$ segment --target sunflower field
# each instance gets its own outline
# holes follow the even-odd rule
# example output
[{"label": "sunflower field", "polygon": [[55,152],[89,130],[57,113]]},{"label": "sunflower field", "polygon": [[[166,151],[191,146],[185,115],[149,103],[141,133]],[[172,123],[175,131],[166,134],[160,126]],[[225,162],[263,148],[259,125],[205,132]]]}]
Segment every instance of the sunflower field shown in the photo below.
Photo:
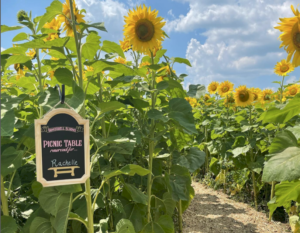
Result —
[{"label": "sunflower field", "polygon": [[[32,19],[31,12],[19,11],[17,15],[19,26],[1,25],[1,33],[27,28],[30,33],[17,33],[12,41],[12,47],[1,52],[1,232],[48,233],[112,232],[119,233],[162,233],[183,232],[182,214],[186,211],[195,195],[191,182],[200,180],[208,185],[221,187],[225,193],[233,196],[250,192],[250,202],[256,210],[261,210],[266,200],[270,221],[277,208],[285,208],[293,233],[300,232],[300,84],[284,84],[285,77],[300,65],[300,12],[292,6],[294,17],[281,19],[276,29],[281,31],[280,39],[288,57],[275,65],[274,72],[283,78],[276,91],[244,86],[235,87],[230,81],[212,82],[208,86],[191,84],[186,91],[182,84],[187,74],[177,74],[173,65],[192,66],[186,58],[169,57],[161,42],[168,36],[163,29],[165,20],[158,16],[158,11],[145,6],[138,6],[128,12],[124,19],[123,41],[115,42],[100,39],[107,31],[103,22],[86,22],[85,17],[86,11],[78,8],[74,0],[63,2],[55,0],[47,7],[44,15]],[[55,108],[71,108],[90,122],[90,177],[85,183],[48,187],[44,187],[36,180],[36,161],[34,120],[39,119]],[[65,85],[65,104],[60,104],[56,84]]]}]

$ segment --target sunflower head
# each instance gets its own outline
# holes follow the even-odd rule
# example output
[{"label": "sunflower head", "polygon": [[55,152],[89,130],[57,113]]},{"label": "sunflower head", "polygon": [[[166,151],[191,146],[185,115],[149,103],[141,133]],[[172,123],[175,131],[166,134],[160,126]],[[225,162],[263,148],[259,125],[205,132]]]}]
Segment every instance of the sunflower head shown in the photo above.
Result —
[{"label": "sunflower head", "polygon": [[139,65],[139,68],[141,68],[145,66],[152,65],[147,61],[143,62]]},{"label": "sunflower head", "polygon": [[189,103],[192,107],[195,107],[199,104],[198,103],[196,98],[189,97],[185,97],[185,98]]},{"label": "sunflower head", "polygon": [[[45,24],[43,27],[44,28],[52,29],[56,31],[59,31],[62,23],[61,18],[57,17],[59,18],[53,18],[50,22]],[[59,33],[49,33],[47,38],[44,39],[45,43],[47,41],[51,41],[55,39],[59,38]]]},{"label": "sunflower head", "polygon": [[123,41],[119,41],[121,48],[124,52],[126,52],[131,49],[132,49],[132,45],[130,43],[128,39],[127,41],[124,37]]},{"label": "sunflower head", "polygon": [[127,63],[126,59],[125,59],[121,57],[118,57],[114,59],[114,62],[117,62],[123,64],[127,64]]},{"label": "sunflower head", "polygon": [[212,103],[209,102],[210,98],[211,99],[210,95],[206,94],[205,94],[203,98],[204,102],[204,104],[208,106],[212,104]]},{"label": "sunflower head", "polygon": [[149,8],[144,5],[142,7],[140,6],[135,9],[129,11],[127,17],[125,15],[124,36],[132,45],[133,50],[141,52],[145,54],[149,52],[149,50],[153,51],[155,47],[159,48],[159,41],[163,40],[165,36],[164,36],[162,28],[165,24],[165,22],[162,22],[163,18],[157,17],[158,11],[154,10],[152,12],[150,6]]},{"label": "sunflower head", "polygon": [[233,88],[234,84],[228,81],[225,81],[221,83],[220,84],[217,89],[219,95],[223,97],[227,95],[233,91]]},{"label": "sunflower head", "polygon": [[167,65],[163,67],[158,70],[157,72],[160,72],[165,71],[167,75],[171,75],[171,73],[176,73],[176,71],[169,67],[171,66]]},{"label": "sunflower head", "polygon": [[251,91],[254,96],[253,102],[259,101],[259,99],[261,95],[261,89],[259,88],[252,88],[254,87],[250,88],[250,93]]},{"label": "sunflower head", "polygon": [[288,87],[288,92],[289,96],[294,96],[300,92],[300,88],[299,84],[294,84]]},{"label": "sunflower head", "polygon": [[32,60],[35,59],[36,55],[36,53],[35,49],[30,49],[32,50],[28,50],[30,51],[25,54],[30,57]]},{"label": "sunflower head", "polygon": [[288,18],[280,18],[280,22],[281,21],[278,26],[274,28],[277,29],[283,33],[279,36],[279,37],[282,42],[279,48],[284,47],[284,48],[288,54],[287,59],[288,63],[290,60],[295,68],[296,67],[300,65],[300,23],[299,19],[300,15],[298,9],[294,9],[293,5],[292,4],[291,9],[295,16]]},{"label": "sunflower head", "polygon": [[235,99],[233,93],[231,93],[227,95],[225,99],[224,97],[224,103],[226,107],[229,107],[235,104]]},{"label": "sunflower head", "polygon": [[286,75],[294,70],[294,66],[289,62],[287,62],[284,58],[281,62],[277,62],[277,63],[274,68],[274,71],[277,75],[282,76],[286,76]]},{"label": "sunflower head", "polygon": [[234,96],[235,102],[237,106],[245,107],[249,105],[253,102],[254,98],[254,94],[244,85],[239,87],[235,90]]},{"label": "sunflower head", "polygon": [[[63,4],[63,14],[58,17],[59,21],[64,22],[63,30],[62,32],[66,31],[67,35],[67,36],[71,36],[74,37],[74,34],[72,26],[70,22],[71,20],[71,12],[69,0],[65,0],[67,1]],[[80,12],[76,6],[75,0],[73,0],[73,12],[75,17],[76,23],[85,23],[85,20],[82,18],[86,17]],[[80,26],[78,25],[76,25],[76,29],[79,33],[80,31]]]},{"label": "sunflower head", "polygon": [[48,74],[50,78],[51,80],[54,76],[55,71],[53,69],[52,71],[48,71]]},{"label": "sunflower head", "polygon": [[16,80],[20,80],[19,79],[25,76],[24,71],[25,68],[27,68],[23,65],[18,63],[16,64],[14,64],[14,69],[15,69],[17,73],[16,78]]},{"label": "sunflower head", "polygon": [[274,99],[273,95],[273,91],[270,89],[266,89],[262,91],[260,95],[260,100],[262,104],[270,102]]},{"label": "sunflower head", "polygon": [[17,18],[19,22],[21,22],[25,20],[29,20],[29,18],[27,12],[23,11],[25,10],[20,10],[17,14]]},{"label": "sunflower head", "polygon": [[213,82],[211,82],[208,86],[208,92],[211,94],[215,94],[217,91],[217,87],[218,89],[219,83],[215,81]]}]

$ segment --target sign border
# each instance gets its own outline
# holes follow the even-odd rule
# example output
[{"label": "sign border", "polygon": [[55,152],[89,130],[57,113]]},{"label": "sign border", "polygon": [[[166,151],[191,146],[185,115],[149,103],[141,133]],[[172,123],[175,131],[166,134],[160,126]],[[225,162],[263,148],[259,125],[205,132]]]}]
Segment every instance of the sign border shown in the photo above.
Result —
[{"label": "sign border", "polygon": [[[37,181],[41,183],[45,187],[65,185],[85,183],[90,176],[90,148],[89,125],[89,120],[84,119],[77,113],[73,110],[65,108],[58,108],[53,110],[48,113],[41,119],[35,119],[35,138],[36,160],[36,165]],[[43,178],[42,157],[41,135],[41,130],[40,125],[46,125],[51,118],[56,115],[61,113],[64,113],[72,116],[76,120],[78,124],[84,125],[84,141],[85,163],[85,174],[81,178],[77,179],[70,179],[60,180],[48,181]]]}]

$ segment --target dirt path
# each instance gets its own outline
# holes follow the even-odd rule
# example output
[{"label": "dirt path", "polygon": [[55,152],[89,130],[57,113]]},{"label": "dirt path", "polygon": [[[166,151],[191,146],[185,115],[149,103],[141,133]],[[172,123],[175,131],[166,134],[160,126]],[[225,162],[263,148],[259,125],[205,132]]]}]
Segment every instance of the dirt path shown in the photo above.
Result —
[{"label": "dirt path", "polygon": [[288,227],[287,225],[275,222],[269,223],[265,214],[256,211],[247,204],[236,202],[228,198],[228,196],[221,192],[206,187],[199,183],[192,183],[195,190],[195,196],[189,208],[185,212],[183,216],[183,221],[184,233],[258,233],[285,233]]}]

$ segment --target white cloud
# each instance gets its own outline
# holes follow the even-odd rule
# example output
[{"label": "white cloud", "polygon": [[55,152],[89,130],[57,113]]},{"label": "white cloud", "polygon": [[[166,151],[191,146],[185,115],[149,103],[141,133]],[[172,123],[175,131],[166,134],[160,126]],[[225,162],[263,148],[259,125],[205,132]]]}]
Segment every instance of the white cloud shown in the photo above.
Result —
[{"label": "white cloud", "polygon": [[5,48],[1,47],[1,52],[5,50]]},{"label": "white cloud", "polygon": [[174,19],[175,17],[175,16],[172,11],[172,9],[171,9],[166,13],[169,15],[173,17]]},{"label": "white cloud", "polygon": [[285,84],[291,84],[296,82],[297,80],[296,76],[292,76],[288,78],[285,82]]},{"label": "white cloud", "polygon": [[[293,16],[292,12],[289,7],[293,4],[296,8],[297,4],[295,0],[286,1],[278,0],[242,0],[238,1],[234,0],[184,0],[189,3],[190,9],[186,15],[181,15],[177,18],[167,22],[166,29],[167,33],[180,32],[188,33],[197,30],[202,30],[201,37],[193,35],[188,44],[186,52],[186,58],[189,59],[193,67],[188,69],[189,76],[185,82],[207,84],[214,80],[220,81],[229,80],[234,82],[238,85],[243,84],[249,84],[253,78],[272,75],[274,65],[281,59],[286,58],[286,54],[283,49],[279,49],[280,41],[278,41],[279,31],[273,28],[279,23],[279,18]],[[206,38],[205,42],[201,39]]]}]

